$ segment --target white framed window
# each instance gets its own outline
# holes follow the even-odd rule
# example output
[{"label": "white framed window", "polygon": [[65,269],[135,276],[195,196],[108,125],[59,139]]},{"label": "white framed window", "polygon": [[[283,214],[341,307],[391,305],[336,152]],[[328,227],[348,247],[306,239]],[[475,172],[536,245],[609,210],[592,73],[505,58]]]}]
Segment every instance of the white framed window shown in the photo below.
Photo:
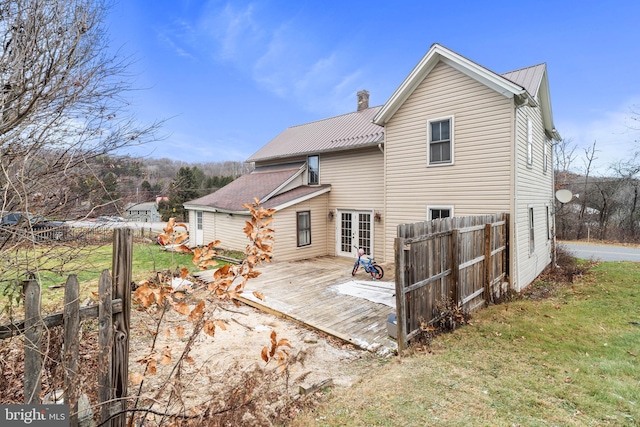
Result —
[{"label": "white framed window", "polygon": [[550,240],[552,239],[552,231],[551,226],[552,222],[551,221],[551,214],[550,207],[549,205],[545,205],[546,211],[546,219],[547,235],[547,239]]},{"label": "white framed window", "polygon": [[428,166],[452,165],[454,161],[454,116],[449,116],[441,118],[431,119],[427,121],[427,139],[428,143],[427,156],[427,162]]},{"label": "white framed window", "polygon": [[309,246],[311,243],[311,230],[310,215],[310,211],[302,211],[297,213],[297,247]]},{"label": "white framed window", "polygon": [[196,211],[196,220],[197,230],[203,230],[203,212],[201,211]]},{"label": "white framed window", "polygon": [[427,206],[427,220],[431,220],[445,218],[454,216],[453,213],[454,211],[453,206]]},{"label": "white framed window", "polygon": [[319,156],[315,155],[316,156],[308,156],[307,160],[308,172],[307,170],[308,181],[308,185],[320,185],[319,174]]},{"label": "white framed window", "polygon": [[534,209],[531,205],[528,209],[528,213],[529,219],[528,223],[529,225],[529,246],[530,254],[533,254],[535,250],[535,230],[534,223],[535,225],[534,218]]},{"label": "white framed window", "polygon": [[546,173],[548,169],[549,157],[549,149],[550,141],[546,138],[544,142],[543,163],[543,172]]},{"label": "white framed window", "polygon": [[533,163],[533,132],[532,123],[531,119],[527,119],[527,165],[532,167]]}]

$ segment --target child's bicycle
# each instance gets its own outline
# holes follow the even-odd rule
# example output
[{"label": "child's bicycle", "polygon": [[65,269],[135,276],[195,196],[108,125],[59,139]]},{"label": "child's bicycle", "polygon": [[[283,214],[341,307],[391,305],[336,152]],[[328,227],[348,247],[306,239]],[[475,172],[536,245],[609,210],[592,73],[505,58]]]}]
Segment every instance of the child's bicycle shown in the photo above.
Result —
[{"label": "child's bicycle", "polygon": [[360,265],[362,265],[366,272],[370,274],[374,280],[377,279],[382,279],[384,274],[383,268],[375,263],[374,257],[364,257],[364,250],[359,248],[358,253],[358,258],[355,263],[352,272],[352,276],[355,276]]}]

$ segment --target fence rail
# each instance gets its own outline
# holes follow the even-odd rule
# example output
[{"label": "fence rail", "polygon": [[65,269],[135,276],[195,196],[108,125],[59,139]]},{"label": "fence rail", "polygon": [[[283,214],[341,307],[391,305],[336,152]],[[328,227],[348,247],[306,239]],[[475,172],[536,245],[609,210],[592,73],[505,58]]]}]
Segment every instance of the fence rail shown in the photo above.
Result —
[{"label": "fence rail", "polygon": [[420,332],[420,326],[437,321],[436,304],[443,299],[450,298],[465,310],[472,311],[495,299],[506,291],[508,274],[508,214],[447,218],[398,226],[398,236],[395,240],[397,334],[399,350],[405,348],[408,342]]}]

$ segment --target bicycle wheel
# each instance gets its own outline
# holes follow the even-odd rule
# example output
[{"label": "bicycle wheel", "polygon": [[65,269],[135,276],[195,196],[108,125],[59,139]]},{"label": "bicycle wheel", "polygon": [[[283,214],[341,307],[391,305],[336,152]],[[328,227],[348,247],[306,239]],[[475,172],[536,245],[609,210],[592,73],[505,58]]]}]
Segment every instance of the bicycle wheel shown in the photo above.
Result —
[{"label": "bicycle wheel", "polygon": [[382,267],[378,265],[373,265],[372,268],[371,274],[374,279],[382,279],[384,275],[384,272]]},{"label": "bicycle wheel", "polygon": [[357,272],[359,265],[359,263],[360,262],[356,261],[353,268],[352,272],[352,276],[355,276]]}]

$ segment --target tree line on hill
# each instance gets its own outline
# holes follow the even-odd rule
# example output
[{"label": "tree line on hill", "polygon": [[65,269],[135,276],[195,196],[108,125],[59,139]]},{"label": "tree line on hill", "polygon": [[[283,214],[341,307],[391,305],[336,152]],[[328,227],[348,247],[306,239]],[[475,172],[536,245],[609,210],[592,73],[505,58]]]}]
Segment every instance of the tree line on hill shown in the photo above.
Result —
[{"label": "tree line on hill", "polygon": [[596,142],[581,152],[578,151],[576,145],[569,140],[562,140],[554,148],[555,162],[555,182],[556,190],[565,189],[572,191],[572,199],[566,203],[555,201],[555,217],[556,235],[558,239],[573,240],[590,239],[636,243],[640,242],[640,151],[625,159],[617,161],[607,167],[606,174],[599,172],[597,154],[599,150]]},{"label": "tree line on hill", "polygon": [[191,164],[185,162],[168,159],[138,159],[127,156],[104,155],[96,158],[91,163],[94,174],[79,180],[71,191],[76,202],[73,210],[68,211],[67,219],[105,215],[116,215],[123,216],[127,206],[138,203],[153,202],[158,203],[158,209],[164,220],[172,216],[185,221],[183,203],[207,195],[228,184],[242,174],[251,172],[250,164],[232,161]]}]

